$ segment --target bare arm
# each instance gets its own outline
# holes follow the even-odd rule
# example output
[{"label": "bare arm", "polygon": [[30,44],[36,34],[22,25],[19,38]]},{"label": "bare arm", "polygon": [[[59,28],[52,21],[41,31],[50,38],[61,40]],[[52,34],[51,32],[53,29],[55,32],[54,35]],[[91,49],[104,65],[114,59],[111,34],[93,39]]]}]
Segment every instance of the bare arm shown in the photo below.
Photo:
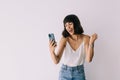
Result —
[{"label": "bare arm", "polygon": [[91,62],[93,58],[94,54],[94,43],[97,38],[97,34],[93,34],[92,36],[85,36],[85,48],[86,56],[86,60],[87,62]]},{"label": "bare arm", "polygon": [[66,43],[66,38],[62,37],[59,43],[57,54],[55,52],[56,42],[55,45],[53,41],[50,41],[49,46],[50,51],[52,59],[55,64],[58,64],[59,63],[63,53]]}]

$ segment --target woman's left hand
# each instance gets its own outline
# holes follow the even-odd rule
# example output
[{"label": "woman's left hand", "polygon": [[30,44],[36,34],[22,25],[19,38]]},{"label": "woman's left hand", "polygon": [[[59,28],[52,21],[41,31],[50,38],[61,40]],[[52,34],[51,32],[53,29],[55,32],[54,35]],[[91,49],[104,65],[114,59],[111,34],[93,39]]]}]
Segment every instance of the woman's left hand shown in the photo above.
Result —
[{"label": "woman's left hand", "polygon": [[95,33],[91,35],[90,38],[90,43],[94,43],[94,42],[98,37],[99,36]]}]

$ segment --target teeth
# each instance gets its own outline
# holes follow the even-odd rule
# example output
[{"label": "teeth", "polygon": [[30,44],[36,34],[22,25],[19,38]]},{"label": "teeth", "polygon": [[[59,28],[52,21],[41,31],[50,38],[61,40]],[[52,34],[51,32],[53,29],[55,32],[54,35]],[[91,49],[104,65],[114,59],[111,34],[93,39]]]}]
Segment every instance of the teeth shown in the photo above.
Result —
[{"label": "teeth", "polygon": [[72,30],[69,31],[72,32]]}]

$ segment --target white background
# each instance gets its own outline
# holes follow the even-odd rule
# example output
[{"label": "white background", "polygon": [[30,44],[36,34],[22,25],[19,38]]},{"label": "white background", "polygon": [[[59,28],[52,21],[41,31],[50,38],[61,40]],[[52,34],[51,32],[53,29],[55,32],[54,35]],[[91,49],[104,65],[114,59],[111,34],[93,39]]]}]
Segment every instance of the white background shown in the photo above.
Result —
[{"label": "white background", "polygon": [[66,15],[71,14],[76,14],[79,18],[83,27],[85,34],[91,35],[95,32],[97,33],[99,37],[95,43],[95,54],[92,62],[90,63],[85,63],[85,68],[86,76],[87,80],[120,80],[120,75],[119,77],[120,69],[120,45],[119,40],[120,42],[120,35],[119,37],[120,31],[120,21],[120,10],[120,4],[119,6],[120,1],[118,0],[0,0],[0,80],[57,80],[61,63],[57,65],[54,64],[52,60],[49,52],[48,43],[48,33],[52,32],[55,33],[55,36],[58,43],[63,29],[63,20]]}]

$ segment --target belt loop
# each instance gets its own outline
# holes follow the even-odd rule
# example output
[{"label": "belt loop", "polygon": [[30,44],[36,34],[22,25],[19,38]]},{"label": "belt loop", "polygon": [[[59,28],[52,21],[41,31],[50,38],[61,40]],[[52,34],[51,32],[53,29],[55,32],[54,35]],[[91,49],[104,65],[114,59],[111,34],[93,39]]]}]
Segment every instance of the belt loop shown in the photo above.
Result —
[{"label": "belt loop", "polygon": [[77,66],[77,70],[79,70],[79,66]]},{"label": "belt loop", "polygon": [[67,65],[65,65],[65,69],[67,70]]},{"label": "belt loop", "polygon": [[63,68],[66,70],[67,70],[67,66],[63,64]]}]

